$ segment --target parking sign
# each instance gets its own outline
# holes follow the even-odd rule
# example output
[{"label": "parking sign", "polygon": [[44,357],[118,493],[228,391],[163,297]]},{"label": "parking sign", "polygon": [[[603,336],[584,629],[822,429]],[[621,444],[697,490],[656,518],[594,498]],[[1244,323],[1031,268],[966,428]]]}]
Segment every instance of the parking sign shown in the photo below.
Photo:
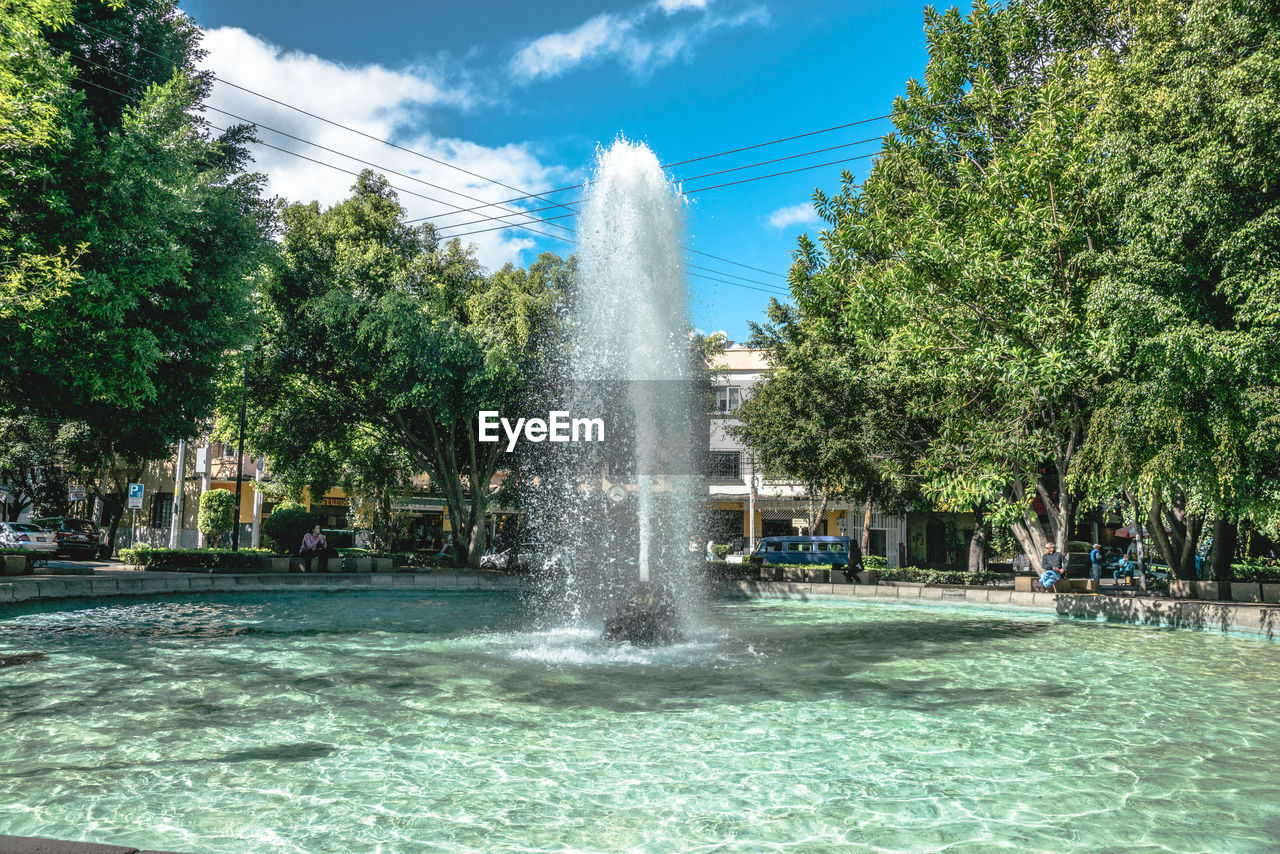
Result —
[{"label": "parking sign", "polygon": [[130,483],[128,486],[128,500],[127,505],[128,509],[142,509],[143,505],[144,485],[140,483]]}]

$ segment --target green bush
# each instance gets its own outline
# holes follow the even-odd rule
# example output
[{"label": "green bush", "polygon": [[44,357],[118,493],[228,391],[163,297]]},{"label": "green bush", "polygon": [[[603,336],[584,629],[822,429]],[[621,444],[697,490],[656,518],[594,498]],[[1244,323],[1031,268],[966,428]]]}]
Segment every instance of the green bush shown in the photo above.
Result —
[{"label": "green bush", "polygon": [[887,568],[887,561],[886,557],[878,555],[867,555],[862,558],[862,563],[864,570],[883,570]]},{"label": "green bush", "polygon": [[[1254,562],[1240,564],[1231,564],[1232,580],[1244,582],[1263,583],[1280,583],[1280,567]],[[1206,567],[1209,571],[1205,578],[1212,574],[1212,567]]]},{"label": "green bush", "polygon": [[923,568],[911,566],[884,570],[880,572],[880,580],[941,585],[955,585],[986,586],[1007,579],[1004,575],[990,572],[975,574],[960,570],[952,571]]},{"label": "green bush", "polygon": [[263,569],[267,558],[281,556],[265,549],[243,549],[236,551],[225,549],[177,549],[155,548],[145,545],[119,550],[120,557],[123,563],[137,565],[152,570],[202,569],[213,570],[238,569]]},{"label": "green bush", "polygon": [[723,560],[729,554],[730,547],[727,543],[722,545],[713,545],[712,551],[716,559]]},{"label": "green bush", "polygon": [[231,532],[235,523],[235,495],[228,490],[220,489],[211,489],[200,496],[197,526],[199,531],[204,534],[214,543],[220,543],[225,535]]},{"label": "green bush", "polygon": [[300,549],[303,536],[318,522],[301,504],[286,502],[278,506],[262,523],[262,536],[264,543],[273,549],[288,554],[296,554]]},{"label": "green bush", "polygon": [[722,580],[739,580],[756,578],[758,570],[757,565],[745,562],[741,563],[731,563],[724,560],[704,561],[709,576],[713,579]]}]

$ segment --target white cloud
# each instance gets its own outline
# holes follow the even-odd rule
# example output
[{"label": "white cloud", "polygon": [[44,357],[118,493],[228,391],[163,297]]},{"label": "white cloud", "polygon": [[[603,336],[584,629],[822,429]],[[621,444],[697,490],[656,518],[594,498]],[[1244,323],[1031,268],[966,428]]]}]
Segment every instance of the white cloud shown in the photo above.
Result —
[{"label": "white cloud", "polygon": [[627,35],[633,25],[631,21],[606,13],[592,18],[570,31],[548,34],[532,41],[518,52],[512,61],[512,69],[518,78],[527,79],[555,76],[568,69],[602,55],[624,52],[628,42]]},{"label": "white cloud", "polygon": [[656,7],[666,14],[670,15],[683,10],[690,9],[695,9],[699,10],[704,9],[709,5],[710,0],[657,0]]},{"label": "white cloud", "polygon": [[774,211],[769,215],[768,222],[773,228],[781,230],[794,225],[812,225],[818,222],[819,218],[811,203],[801,203],[780,208]]},{"label": "white cloud", "polygon": [[[699,42],[715,30],[765,24],[770,18],[764,6],[753,6],[732,15],[718,15],[709,11],[710,0],[657,0],[651,5],[642,7],[626,15],[607,13],[599,14],[570,30],[547,34],[529,42],[519,49],[511,60],[510,71],[518,83],[527,83],[540,79],[556,77],[578,67],[600,62],[610,58],[617,60],[633,74],[642,75],[689,55]],[[696,17],[682,16],[679,23],[660,20],[655,24],[646,27],[656,13],[661,12],[668,18],[684,9],[699,13]]]},{"label": "white cloud", "polygon": [[[369,135],[372,139],[310,117],[228,85],[216,83],[208,104],[258,124],[261,141],[355,172],[374,167],[401,189],[400,200],[410,218],[430,216],[439,224],[468,222],[498,213],[492,207],[476,213],[456,213],[456,206],[468,208],[522,194],[443,165],[448,163],[531,193],[570,183],[566,170],[543,164],[530,146],[517,142],[492,148],[462,139],[439,138],[423,128],[434,109],[470,107],[476,99],[466,84],[451,84],[443,74],[423,66],[389,70],[379,65],[344,66],[310,54],[284,51],[235,27],[207,31],[204,44],[209,53],[203,64],[227,80]],[[348,197],[356,177],[264,146],[252,146],[256,170],[268,175],[268,192],[295,202],[317,200],[328,206]],[[480,261],[493,269],[509,261],[521,263],[523,251],[534,246],[527,232],[511,229],[476,234],[462,239],[476,244]],[[373,167],[280,135],[264,128],[271,127],[378,166]],[[218,127],[241,121],[211,110],[205,116]],[[493,222],[445,231],[445,235],[486,228],[499,223]],[[384,138],[442,163],[375,141]],[[553,233],[559,230],[541,223],[533,228]],[[545,204],[534,199],[529,207]]]}]

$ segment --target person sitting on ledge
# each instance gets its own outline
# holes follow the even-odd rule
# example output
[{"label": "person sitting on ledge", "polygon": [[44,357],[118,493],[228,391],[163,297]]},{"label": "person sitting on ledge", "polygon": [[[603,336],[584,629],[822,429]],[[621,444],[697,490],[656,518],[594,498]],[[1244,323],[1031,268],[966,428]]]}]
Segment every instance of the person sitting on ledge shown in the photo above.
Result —
[{"label": "person sitting on ledge", "polygon": [[315,524],[311,531],[304,534],[298,556],[305,559],[305,572],[311,572],[311,562],[313,557],[319,557],[318,572],[327,572],[329,558],[337,556],[337,551],[328,547],[326,538],[321,532],[320,524]]},{"label": "person sitting on ledge", "polygon": [[1045,553],[1042,557],[1041,562],[1043,572],[1039,580],[1041,585],[1048,591],[1052,589],[1055,584],[1065,576],[1066,566],[1064,556],[1056,551],[1056,544],[1048,541],[1045,545]]}]

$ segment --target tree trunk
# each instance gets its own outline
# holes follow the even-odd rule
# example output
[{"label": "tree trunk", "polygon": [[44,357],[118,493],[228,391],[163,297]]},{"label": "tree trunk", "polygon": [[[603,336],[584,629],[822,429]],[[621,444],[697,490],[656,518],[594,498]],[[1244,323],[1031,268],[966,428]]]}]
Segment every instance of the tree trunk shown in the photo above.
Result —
[{"label": "tree trunk", "polygon": [[987,539],[986,507],[980,506],[974,509],[975,523],[969,546],[969,552],[968,569],[971,574],[980,574],[987,572],[987,557],[986,553]]},{"label": "tree trunk", "polygon": [[872,524],[873,503],[870,495],[866,501],[864,507],[863,522],[860,546],[862,554],[865,555],[869,553]]},{"label": "tree trunk", "polygon": [[1213,534],[1213,577],[1215,581],[1230,581],[1232,573],[1231,564],[1234,558],[1238,540],[1238,527],[1236,523],[1224,518],[1215,519]]}]

